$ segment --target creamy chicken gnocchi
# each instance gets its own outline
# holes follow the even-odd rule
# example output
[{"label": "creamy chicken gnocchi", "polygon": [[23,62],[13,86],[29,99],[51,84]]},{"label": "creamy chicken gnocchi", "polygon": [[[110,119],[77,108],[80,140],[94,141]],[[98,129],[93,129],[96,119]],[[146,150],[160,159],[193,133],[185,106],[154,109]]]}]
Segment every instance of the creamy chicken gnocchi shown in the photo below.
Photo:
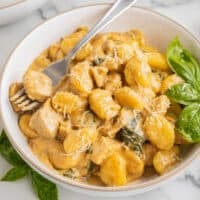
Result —
[{"label": "creamy chicken gnocchi", "polygon": [[144,36],[139,30],[131,30],[123,33],[115,32],[102,33],[97,35],[79,51],[71,63],[69,73],[65,74],[57,86],[53,86],[51,79],[42,72],[50,63],[62,59],[87,32],[88,27],[80,27],[73,33],[63,38],[40,54],[33,62],[25,73],[21,83],[13,83],[10,87],[9,95],[11,99],[22,87],[30,100],[38,103],[37,110],[25,111],[11,101],[13,108],[19,115],[19,126],[23,134],[27,137],[29,145],[35,155],[45,164],[67,178],[70,178],[92,184],[106,186],[121,186],[145,176],[162,175],[172,168],[180,159],[180,147],[187,142],[182,137],[175,129],[175,121],[183,108],[177,103],[173,102],[164,94],[168,89],[178,83],[183,83],[182,79],[171,71],[166,61],[165,55],[160,52],[155,48],[146,43]]}]

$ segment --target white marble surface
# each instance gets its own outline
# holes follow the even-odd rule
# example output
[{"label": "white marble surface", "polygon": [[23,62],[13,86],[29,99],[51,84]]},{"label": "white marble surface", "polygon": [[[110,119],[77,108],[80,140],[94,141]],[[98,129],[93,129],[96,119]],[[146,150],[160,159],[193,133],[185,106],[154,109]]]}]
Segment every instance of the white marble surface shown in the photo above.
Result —
[{"label": "white marble surface", "polygon": [[[50,17],[55,15],[60,12],[79,6],[97,3],[108,2],[113,2],[108,0],[58,0],[50,0],[46,5],[29,16],[22,20],[12,24],[0,27],[0,70],[2,70],[5,62],[12,50],[22,38],[36,26]],[[138,195],[133,197],[121,198],[114,197],[118,200],[148,200],[179,200],[177,199],[186,200],[190,199],[193,200],[200,200],[200,158],[199,158],[191,164],[185,172],[181,174],[178,178],[153,191]],[[157,11],[170,17],[183,25],[199,38],[200,38],[200,0],[188,0],[188,3],[180,5],[170,6],[163,6],[156,4],[156,0],[139,0],[138,5],[152,8]],[[24,179],[13,183],[5,183],[0,182],[0,199],[13,200],[13,199],[28,200],[35,200],[37,199],[34,194],[28,179]],[[91,200],[95,197],[89,197],[72,192],[59,187],[60,200],[76,200],[80,199],[85,200]],[[2,176],[9,167],[9,166],[0,156],[0,176]],[[97,200],[101,200],[103,198],[97,197],[94,198]],[[0,128],[2,127],[0,121]]]}]

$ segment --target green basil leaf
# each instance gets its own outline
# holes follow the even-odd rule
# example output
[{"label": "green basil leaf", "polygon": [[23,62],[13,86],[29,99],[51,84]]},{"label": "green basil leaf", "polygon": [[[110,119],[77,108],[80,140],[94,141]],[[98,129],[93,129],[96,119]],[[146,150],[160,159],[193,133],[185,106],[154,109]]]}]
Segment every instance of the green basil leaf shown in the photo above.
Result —
[{"label": "green basil leaf", "polygon": [[0,137],[0,154],[11,164],[15,166],[17,166],[26,165],[26,164],[18,154],[12,146],[7,137],[4,130],[2,130]]},{"label": "green basil leaf", "polygon": [[14,181],[20,179],[24,177],[28,174],[29,170],[30,169],[26,166],[18,166],[16,167],[15,167],[8,171],[5,175],[1,180],[2,181]]},{"label": "green basil leaf", "polygon": [[57,188],[55,184],[49,181],[34,171],[31,172],[32,180],[32,184],[35,191],[37,195],[40,200],[58,200],[58,193]]},{"label": "green basil leaf", "polygon": [[185,107],[181,113],[176,123],[176,127],[177,129],[183,136],[187,141],[191,143],[195,143],[200,142],[200,104],[196,103],[194,103],[190,105]]},{"label": "green basil leaf", "polygon": [[176,37],[169,45],[167,49],[167,60],[169,65],[172,70],[173,71],[181,77],[188,83],[192,84],[193,85],[198,89],[200,88],[200,67],[198,62],[191,53],[187,50],[183,48],[178,38]]},{"label": "green basil leaf", "polygon": [[166,93],[167,96],[172,100],[176,102],[184,105],[188,105],[192,103],[199,102],[200,104],[200,93],[191,85],[187,83],[182,83],[184,84],[178,84],[171,87]]}]

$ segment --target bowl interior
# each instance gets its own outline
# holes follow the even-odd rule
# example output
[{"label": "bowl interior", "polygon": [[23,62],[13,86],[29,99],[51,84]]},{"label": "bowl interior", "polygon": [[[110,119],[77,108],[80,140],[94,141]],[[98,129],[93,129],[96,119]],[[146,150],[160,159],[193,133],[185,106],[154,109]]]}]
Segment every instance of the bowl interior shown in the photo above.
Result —
[{"label": "bowl interior", "polygon": [[[9,103],[8,94],[9,85],[13,82],[21,80],[23,74],[27,67],[40,52],[51,44],[60,39],[61,37],[70,33],[78,27],[83,25],[92,26],[103,15],[110,5],[94,5],[96,6],[83,7],[61,14],[47,21],[30,33],[17,47],[7,62],[2,79],[0,91],[1,105],[1,111],[3,122],[9,138],[14,146],[23,158],[35,169],[47,177],[56,182],[68,187],[81,189],[85,191],[93,189],[97,191],[118,192],[126,190],[127,192],[133,189],[135,191],[143,190],[154,186],[166,179],[173,176],[196,156],[199,145],[192,146],[185,155],[183,161],[175,168],[164,176],[141,180],[122,187],[106,187],[106,188],[88,185],[82,183],[78,183],[65,177],[59,175],[42,164],[32,153],[27,143],[26,139],[19,130],[17,119],[17,115],[13,111]],[[198,54],[200,47],[199,42],[189,33],[183,28],[170,20],[151,11],[141,8],[132,7],[125,13],[116,19],[105,31],[125,31],[131,29],[139,29],[143,31],[149,44],[151,44],[159,49],[163,52],[165,52],[166,47],[172,38],[178,36],[185,47],[192,51],[197,58],[200,59],[200,54]]]}]

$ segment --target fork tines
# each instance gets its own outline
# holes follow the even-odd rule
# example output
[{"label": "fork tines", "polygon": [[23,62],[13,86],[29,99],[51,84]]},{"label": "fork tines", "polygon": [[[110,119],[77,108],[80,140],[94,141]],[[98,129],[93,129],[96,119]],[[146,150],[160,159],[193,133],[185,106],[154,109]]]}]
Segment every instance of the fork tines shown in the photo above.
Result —
[{"label": "fork tines", "polygon": [[40,105],[40,103],[32,100],[28,97],[26,93],[24,88],[23,88],[19,90],[16,94],[11,97],[10,98],[11,103],[18,108],[19,108],[19,110],[24,112],[25,111],[29,111],[33,110]]}]

